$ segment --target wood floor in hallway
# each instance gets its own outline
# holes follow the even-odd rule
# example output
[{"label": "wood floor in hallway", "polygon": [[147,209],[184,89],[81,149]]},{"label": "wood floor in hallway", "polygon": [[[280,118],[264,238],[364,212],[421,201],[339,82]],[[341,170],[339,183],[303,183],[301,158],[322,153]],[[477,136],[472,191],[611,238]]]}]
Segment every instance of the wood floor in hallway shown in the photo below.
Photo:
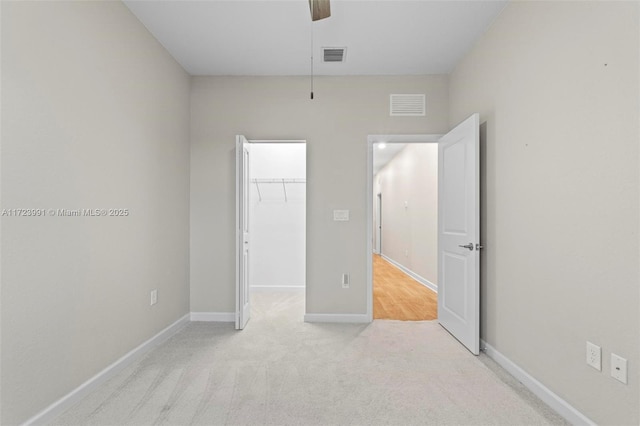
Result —
[{"label": "wood floor in hallway", "polygon": [[374,319],[388,319],[414,321],[437,319],[437,294],[428,288],[413,279],[385,260],[379,255],[373,255],[373,274],[374,278],[373,299],[373,313]]}]

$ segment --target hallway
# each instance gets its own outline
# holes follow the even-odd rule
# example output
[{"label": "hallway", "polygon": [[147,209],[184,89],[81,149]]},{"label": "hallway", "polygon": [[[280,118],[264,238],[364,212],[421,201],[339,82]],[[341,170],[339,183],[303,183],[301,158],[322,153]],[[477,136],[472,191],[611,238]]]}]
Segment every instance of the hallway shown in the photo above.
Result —
[{"label": "hallway", "polygon": [[374,287],[373,292],[374,304],[373,309],[374,319],[387,319],[411,321],[437,320],[437,294],[412,278],[385,260],[379,255],[373,255],[373,265]]}]

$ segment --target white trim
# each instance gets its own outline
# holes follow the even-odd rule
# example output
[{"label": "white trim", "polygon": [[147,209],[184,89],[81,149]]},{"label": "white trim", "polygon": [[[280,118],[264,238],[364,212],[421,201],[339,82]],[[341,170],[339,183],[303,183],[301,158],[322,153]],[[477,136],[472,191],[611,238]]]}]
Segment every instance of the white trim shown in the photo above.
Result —
[{"label": "white trim", "polygon": [[190,312],[190,320],[193,322],[235,322],[235,312]]},{"label": "white trim", "polygon": [[329,323],[370,323],[371,321],[369,318],[368,314],[305,314],[304,318],[304,322]]},{"label": "white trim", "polygon": [[305,140],[278,140],[280,139],[272,140],[252,139],[248,140],[249,143],[265,143],[278,144],[295,143],[299,144],[302,143],[306,144],[308,142]]},{"label": "white trim", "polygon": [[438,292],[436,283],[434,284],[425,278],[410,270],[404,266],[383,254],[380,254],[381,257],[403,272],[408,275],[412,278],[431,290],[436,293]]},{"label": "white trim", "polygon": [[373,253],[373,177],[373,145],[378,142],[395,143],[437,143],[443,135],[437,134],[419,134],[417,135],[368,135],[367,140],[366,195],[366,219],[367,223],[366,240],[367,255],[366,288],[366,301],[367,313],[365,314],[369,322],[373,321],[373,267],[371,254]]},{"label": "white trim", "polygon": [[[240,280],[240,272],[242,252],[242,247],[240,241],[240,231],[241,223],[240,216],[241,199],[240,190],[242,179],[240,171],[240,167],[242,163],[243,147],[243,140],[247,138],[242,135],[236,135],[236,142],[235,155],[236,159],[235,168],[235,239],[235,277],[235,311],[233,315],[233,320],[235,324],[235,330],[240,329],[240,322],[241,302],[240,289],[241,285]],[[191,312],[191,319],[192,321],[200,315],[205,313],[195,313]],[[202,321],[206,321],[206,319],[196,319]]]},{"label": "white trim", "polygon": [[189,323],[189,313],[182,317],[155,335],[127,353],[123,356],[69,393],[26,421],[23,425],[42,424],[51,422],[54,418],[62,413],[78,402],[126,367],[145,353],[164,342],[174,335]]},{"label": "white trim", "polygon": [[395,134],[393,135],[368,135],[368,141],[373,144],[379,142],[394,143],[437,143],[443,135],[441,134],[417,134],[401,135]]},{"label": "white trim", "polygon": [[518,380],[534,394],[573,425],[597,425],[595,423],[528,373],[516,364],[483,340],[481,340],[481,350],[503,368]]},{"label": "white trim", "polygon": [[373,322],[373,262],[371,253],[373,252],[373,163],[373,146],[376,140],[371,134],[367,140],[367,158],[366,171],[367,175],[366,198],[366,229],[367,227],[366,253],[366,310],[367,322]]},{"label": "white trim", "polygon": [[261,292],[276,291],[305,291],[305,285],[297,286],[278,286],[258,285],[253,285],[249,287],[251,291]]}]

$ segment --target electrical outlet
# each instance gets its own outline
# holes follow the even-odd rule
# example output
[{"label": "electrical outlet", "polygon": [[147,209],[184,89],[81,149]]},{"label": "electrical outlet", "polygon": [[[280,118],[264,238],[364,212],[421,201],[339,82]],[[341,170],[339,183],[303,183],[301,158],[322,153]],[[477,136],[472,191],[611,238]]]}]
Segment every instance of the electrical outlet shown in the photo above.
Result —
[{"label": "electrical outlet", "polygon": [[617,355],[612,353],[611,356],[611,376],[622,383],[627,384],[627,360]]},{"label": "electrical outlet", "polygon": [[404,252],[405,257],[408,257],[409,255],[409,250],[405,250],[405,254]]},{"label": "electrical outlet", "polygon": [[586,348],[586,363],[590,366],[599,371],[601,371],[601,348],[593,343],[587,341]]},{"label": "electrical outlet", "polygon": [[155,290],[151,290],[150,295],[150,305],[152,306],[156,304],[157,302],[157,289],[153,289]]},{"label": "electrical outlet", "polygon": [[350,284],[350,278],[348,273],[344,273],[343,275],[342,273],[342,288],[349,288]]}]

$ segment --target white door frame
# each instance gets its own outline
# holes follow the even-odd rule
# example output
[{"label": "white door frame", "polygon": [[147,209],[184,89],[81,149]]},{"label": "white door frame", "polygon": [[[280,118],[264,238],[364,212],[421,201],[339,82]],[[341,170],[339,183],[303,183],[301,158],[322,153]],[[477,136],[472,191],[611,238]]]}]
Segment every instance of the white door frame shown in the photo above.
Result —
[{"label": "white door frame", "polygon": [[366,278],[367,282],[367,312],[366,314],[368,322],[373,321],[373,263],[372,261],[373,247],[373,156],[374,144],[382,142],[389,143],[438,143],[443,134],[415,134],[413,135],[369,135],[367,139],[367,188],[366,192],[367,216],[367,274]]},{"label": "white door frame", "polygon": [[240,330],[244,329],[250,317],[250,303],[248,270],[249,266],[249,252],[250,246],[248,225],[249,213],[248,205],[250,181],[249,176],[249,143],[244,135],[236,135],[236,182],[235,186],[236,204],[236,294],[235,329]]}]

